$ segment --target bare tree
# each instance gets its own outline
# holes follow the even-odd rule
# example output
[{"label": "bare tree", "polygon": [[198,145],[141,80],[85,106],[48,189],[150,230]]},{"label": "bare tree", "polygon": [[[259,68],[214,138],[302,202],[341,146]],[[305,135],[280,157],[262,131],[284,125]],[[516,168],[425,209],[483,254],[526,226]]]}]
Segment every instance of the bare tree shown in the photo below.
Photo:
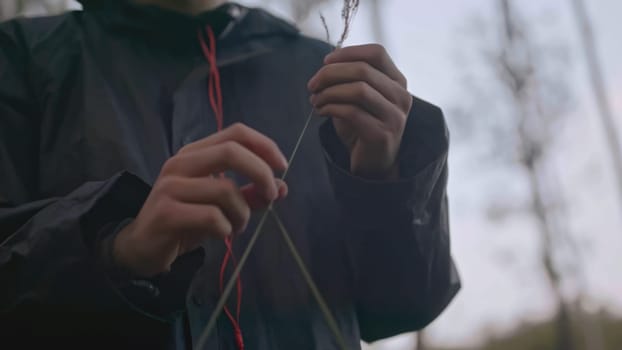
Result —
[{"label": "bare tree", "polygon": [[425,331],[422,330],[416,334],[415,350],[427,350],[428,348]]},{"label": "bare tree", "polygon": [[[524,193],[524,204],[514,198],[504,198],[501,206],[497,204],[493,212],[496,217],[502,217],[518,210],[531,216],[540,240],[540,252],[539,263],[549,289],[556,303],[556,337],[554,349],[561,350],[576,349],[573,319],[584,325],[585,319],[578,319],[565,295],[564,284],[574,277],[568,271],[582,275],[581,262],[571,249],[576,246],[567,226],[563,210],[565,203],[551,156],[554,132],[569,108],[568,85],[563,75],[549,69],[563,64],[563,62],[551,64],[551,58],[546,52],[553,46],[549,43],[542,44],[532,37],[531,23],[525,21],[510,0],[497,0],[499,25],[496,32],[498,44],[486,50],[484,71],[492,77],[487,89],[485,104],[498,106],[489,108],[499,114],[486,129],[486,142],[490,143],[486,148],[495,150],[494,157],[500,157],[502,161],[513,160],[513,167],[518,166],[523,176],[527,189]],[[480,121],[482,113],[480,109],[477,114]],[[477,122],[478,128],[483,127],[482,122]]]},{"label": "bare tree", "polygon": [[332,0],[308,0],[304,1],[296,0],[287,0],[289,1],[294,20],[297,22],[304,20],[310,15],[313,10],[322,5],[331,1]]},{"label": "bare tree", "polygon": [[589,71],[592,88],[603,127],[612,157],[612,164],[618,189],[618,195],[621,206],[622,204],[622,146],[612,110],[609,101],[606,90],[606,85],[604,79],[592,26],[585,4],[583,0],[572,0],[572,5],[583,44],[584,50]]},{"label": "bare tree", "polygon": [[588,317],[580,310],[573,314],[573,309],[562,293],[563,268],[560,259],[555,260],[555,254],[563,244],[571,253],[571,262],[566,264],[566,273],[573,274],[578,282],[579,298],[581,298],[586,286],[586,281],[578,248],[569,233],[569,229],[565,223],[567,219],[560,214],[564,208],[563,194],[557,180],[557,173],[551,163],[545,161],[550,138],[546,120],[556,116],[550,114],[559,108],[548,109],[546,100],[538,87],[544,83],[539,78],[532,47],[529,38],[523,29],[525,26],[511,5],[510,0],[500,0],[500,7],[503,15],[504,31],[504,46],[497,59],[499,69],[498,76],[504,83],[510,92],[517,117],[516,132],[518,139],[521,165],[526,171],[531,194],[531,211],[536,219],[542,239],[542,265],[558,304],[556,349],[572,349],[576,348],[571,319],[576,319],[581,326],[587,348],[591,350],[599,350],[605,347],[598,324]]},{"label": "bare tree", "polygon": [[383,20],[381,2],[380,0],[370,0],[369,2],[371,22],[371,26],[375,41],[382,44],[387,44],[386,39]]},{"label": "bare tree", "polygon": [[[275,3],[280,3],[286,5],[292,17],[297,24],[302,26],[303,31],[323,33],[324,32],[316,29],[321,29],[321,22],[312,17],[313,13],[325,5],[341,2],[337,0],[269,0]],[[370,0],[361,3],[370,14],[369,21],[374,41],[378,43],[387,44],[387,38],[385,33],[384,20],[381,0]],[[306,21],[311,18],[311,22]]]},{"label": "bare tree", "polygon": [[550,118],[539,104],[542,100],[538,96],[538,78],[530,41],[524,30],[524,25],[518,17],[509,0],[500,0],[500,9],[503,20],[504,30],[502,49],[496,59],[498,76],[510,94],[516,118],[515,130],[518,144],[519,160],[527,176],[531,200],[530,207],[542,239],[541,261],[553,294],[558,304],[556,350],[570,350],[574,349],[570,310],[564,299],[561,286],[562,278],[556,265],[554,257],[556,236],[564,233],[554,231],[550,211],[545,196],[547,192],[544,186],[547,175],[543,164],[550,140],[546,119]]}]

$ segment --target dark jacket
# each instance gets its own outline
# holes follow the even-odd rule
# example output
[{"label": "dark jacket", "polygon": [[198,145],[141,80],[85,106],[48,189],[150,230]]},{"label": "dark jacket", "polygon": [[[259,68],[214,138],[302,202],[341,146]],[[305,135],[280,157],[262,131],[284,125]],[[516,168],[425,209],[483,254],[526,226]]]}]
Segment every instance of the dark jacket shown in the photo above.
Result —
[{"label": "dark jacket", "polygon": [[[218,65],[222,79],[226,124],[243,123],[274,139],[286,155],[290,154],[310,110],[306,84],[331,48],[328,44],[302,36],[294,27],[260,10],[229,5],[193,18],[153,7],[133,5],[126,1],[106,1],[86,5],[85,11],[44,18],[13,20],[0,25],[0,336],[3,345],[11,338],[23,349],[45,340],[52,348],[80,348],[191,349],[218,300],[218,271],[225,249],[221,241],[207,241],[202,248],[176,261],[171,272],[143,282],[128,279],[101,262],[100,246],[138,213],[163,163],[185,145],[215,132],[215,120],[208,99],[207,79],[209,68],[198,43],[197,29],[208,24],[219,26]],[[290,196],[276,207],[352,349],[359,349],[359,339],[370,341],[425,327],[443,311],[460,287],[450,255],[446,190],[448,135],[440,109],[415,97],[399,155],[402,180],[390,182],[369,181],[350,175],[346,148],[339,142],[331,123],[315,116],[288,177]],[[269,220],[242,274],[243,288],[241,324],[247,349],[334,349],[338,348],[273,220]],[[207,349],[234,349],[231,323],[223,316],[208,342]],[[258,220],[256,212],[247,233],[235,241],[234,252],[239,256]]]}]

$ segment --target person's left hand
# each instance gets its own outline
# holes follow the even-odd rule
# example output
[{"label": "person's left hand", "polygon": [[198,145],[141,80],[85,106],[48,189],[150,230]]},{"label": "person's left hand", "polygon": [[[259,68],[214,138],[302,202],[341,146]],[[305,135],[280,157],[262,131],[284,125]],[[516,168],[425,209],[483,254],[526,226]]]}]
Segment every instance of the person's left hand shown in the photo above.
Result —
[{"label": "person's left hand", "polygon": [[396,160],[409,112],[412,107],[413,99],[407,89],[407,82],[382,45],[372,45],[355,46],[338,49],[324,58],[325,64],[309,82],[308,87],[311,93],[310,101],[320,115],[331,117],[337,133],[339,137],[350,152],[350,171],[355,175],[372,179],[396,179],[399,175],[399,168]]}]

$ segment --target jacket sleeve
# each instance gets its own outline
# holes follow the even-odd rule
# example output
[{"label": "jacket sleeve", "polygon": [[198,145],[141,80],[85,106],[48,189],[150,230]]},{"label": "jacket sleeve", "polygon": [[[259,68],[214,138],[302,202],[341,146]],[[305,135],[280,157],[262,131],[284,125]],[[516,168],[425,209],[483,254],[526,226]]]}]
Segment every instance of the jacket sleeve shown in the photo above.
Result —
[{"label": "jacket sleeve", "polygon": [[349,173],[349,159],[348,152],[338,139],[330,121],[323,125],[320,131],[334,191],[340,206],[342,215],[341,221],[346,235],[345,248],[352,267],[358,321],[363,340],[370,342],[405,332],[420,330],[434,320],[446,307],[460,288],[459,278],[450,255],[447,197],[446,193],[447,177],[448,134],[442,113],[438,108],[414,97],[414,104],[408,120],[399,156],[401,179],[393,182],[370,181],[355,177]]},{"label": "jacket sleeve", "polygon": [[[157,300],[140,297],[133,292],[146,289],[122,286],[111,281],[109,271],[100,260],[100,242],[115,232],[123,221],[136,216],[150,190],[149,186],[136,176],[123,172],[104,180],[84,183],[64,197],[47,198],[38,192],[39,126],[39,106],[29,86],[29,54],[19,26],[12,22],[0,25],[0,286],[0,328],[4,332],[11,329],[35,333],[42,330],[49,334],[59,331],[80,333],[80,327],[87,326],[89,332],[98,328],[91,322],[81,324],[79,315],[98,314],[96,318],[104,325],[107,314],[116,320],[119,314],[125,315],[127,320],[136,320],[149,314],[149,321],[162,323],[158,317],[165,315],[164,296]],[[67,323],[78,328],[68,330]]]}]

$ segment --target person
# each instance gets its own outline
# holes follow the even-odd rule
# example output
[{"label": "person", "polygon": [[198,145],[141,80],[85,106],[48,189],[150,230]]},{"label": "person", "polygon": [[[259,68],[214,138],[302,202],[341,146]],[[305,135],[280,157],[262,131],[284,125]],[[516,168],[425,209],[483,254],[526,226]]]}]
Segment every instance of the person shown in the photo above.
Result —
[{"label": "person", "polygon": [[[461,284],[450,255],[447,194],[448,135],[441,109],[409,94],[406,80],[383,47],[374,44],[333,49],[328,43],[302,36],[294,26],[261,10],[217,0],[82,0],[83,10],[50,17],[11,20],[0,25],[0,334],[6,348],[95,348],[194,349],[231,274],[270,202],[294,242],[350,349],[360,349],[360,340],[372,341],[425,327],[444,310]],[[277,217],[268,216],[216,327],[203,349],[339,349],[338,345],[279,230]],[[311,109],[315,111],[295,157],[288,163]]]}]

